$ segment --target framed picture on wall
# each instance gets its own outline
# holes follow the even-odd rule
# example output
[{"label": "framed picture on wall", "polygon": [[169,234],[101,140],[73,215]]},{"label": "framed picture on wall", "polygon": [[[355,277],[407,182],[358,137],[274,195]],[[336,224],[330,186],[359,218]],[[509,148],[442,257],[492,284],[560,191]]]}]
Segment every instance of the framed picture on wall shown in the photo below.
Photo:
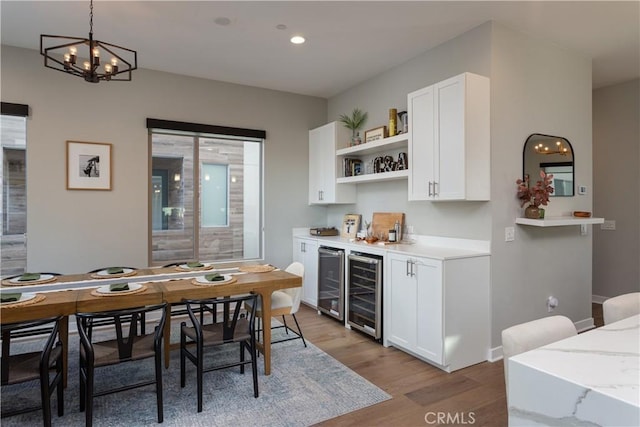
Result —
[{"label": "framed picture on wall", "polygon": [[112,182],[112,144],[108,143],[102,143],[71,141],[66,141],[66,162],[67,182],[66,186],[67,190],[111,190]]},{"label": "framed picture on wall", "polygon": [[359,231],[360,225],[361,215],[355,214],[347,214],[344,216],[341,237],[346,238],[355,238],[358,231]]}]

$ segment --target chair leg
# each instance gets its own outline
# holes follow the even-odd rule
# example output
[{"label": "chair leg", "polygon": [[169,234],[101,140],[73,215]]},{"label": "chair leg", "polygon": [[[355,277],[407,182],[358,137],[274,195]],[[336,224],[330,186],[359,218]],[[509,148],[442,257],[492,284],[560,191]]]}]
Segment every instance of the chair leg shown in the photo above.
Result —
[{"label": "chair leg", "polygon": [[43,423],[45,427],[51,427],[51,403],[50,399],[49,376],[49,372],[48,367],[40,372],[40,381],[41,401],[43,416]]},{"label": "chair leg", "polygon": [[93,367],[89,366],[88,365],[86,373],[86,400],[85,417],[85,421],[86,427],[92,427],[93,403],[94,381],[94,376]]},{"label": "chair leg", "polygon": [[285,315],[282,315],[283,324],[284,326],[285,332],[288,336],[289,327],[287,325]]},{"label": "chair leg", "polygon": [[202,412],[203,408],[203,346],[202,342],[198,342],[197,345],[197,407],[197,413]]},{"label": "chair leg", "polygon": [[[244,344],[242,341],[239,346],[240,352],[240,362],[244,362],[245,360],[245,351]],[[241,364],[240,367],[240,373],[243,374],[244,374],[245,369],[244,364]]]},{"label": "chair leg", "polygon": [[[186,361],[186,357],[184,352],[186,351],[186,337],[184,333],[183,333],[181,329],[180,352],[180,384],[181,388],[185,388],[185,379]],[[185,326],[186,325],[184,322],[181,324],[181,328]]]},{"label": "chair leg", "polygon": [[79,389],[80,393],[79,400],[79,412],[84,412],[86,405],[86,366],[83,366],[83,362],[84,361],[80,360],[79,365]]},{"label": "chair leg", "polygon": [[56,378],[57,400],[58,410],[57,412],[59,417],[64,416],[64,392],[63,375],[64,377],[63,368],[63,363],[62,356],[57,359],[56,364]]},{"label": "chair leg", "polygon": [[296,317],[294,313],[292,313],[292,316],[296,324],[297,329],[305,347],[306,349],[307,345],[300,327]]},{"label": "chair leg", "polygon": [[156,388],[157,402],[157,409],[158,423],[163,423],[163,390],[162,383],[163,385],[162,376],[161,350],[160,348],[156,350],[155,361]]},{"label": "chair leg", "polygon": [[249,345],[249,350],[251,354],[252,364],[253,383],[254,387],[254,397],[257,398],[259,394],[258,389],[257,363],[257,355],[255,342],[253,342],[253,343]]}]

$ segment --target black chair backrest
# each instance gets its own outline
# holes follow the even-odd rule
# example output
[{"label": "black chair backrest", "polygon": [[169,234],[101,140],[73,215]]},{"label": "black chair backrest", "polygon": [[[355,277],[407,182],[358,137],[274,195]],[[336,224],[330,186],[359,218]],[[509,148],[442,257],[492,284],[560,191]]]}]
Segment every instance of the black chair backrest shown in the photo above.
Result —
[{"label": "black chair backrest", "polygon": [[[159,323],[154,333],[154,346],[160,346],[166,317],[165,313],[166,303],[156,305],[112,311],[87,313],[76,313],[76,318],[81,345],[88,354],[94,354],[91,347],[93,331],[92,322],[103,320],[113,320],[115,326],[116,338],[118,347],[119,359],[123,361],[131,358],[134,341],[134,337],[138,336],[138,331],[137,326],[139,319],[142,315],[152,311],[161,311],[161,315]],[[125,337],[124,326],[128,326],[128,336]]]},{"label": "black chair backrest", "polygon": [[236,329],[241,311],[246,302],[252,309],[248,310],[246,314],[247,328],[243,333],[253,333],[255,322],[255,309],[257,302],[257,294],[252,293],[250,294],[241,296],[212,299],[196,300],[182,299],[187,307],[187,311],[197,334],[202,338],[202,331],[200,322],[196,318],[192,305],[201,306],[215,304],[220,304],[224,307],[221,325],[223,332],[223,342],[233,342]]},{"label": "black chair backrest", "polygon": [[[49,360],[49,356],[56,343],[56,338],[60,346],[59,333],[59,322],[63,316],[61,316],[9,324],[5,324],[1,326],[2,345],[1,370],[1,384],[4,385],[8,384],[10,354],[10,342],[12,333],[27,329],[40,327],[44,325],[51,325],[51,332],[42,351],[41,362]],[[33,378],[39,378],[39,371],[34,371]]]},{"label": "black chair backrest", "polygon": [[173,267],[174,267],[186,264],[189,262],[187,261],[183,261],[179,262],[174,262],[167,264],[163,265],[162,268]]},{"label": "black chair backrest", "polygon": [[93,273],[97,273],[101,271],[105,270],[109,268],[118,267],[125,269],[137,270],[137,268],[135,267],[117,266],[110,266],[108,267],[104,267],[92,270],[86,273],[89,273],[87,274]]}]

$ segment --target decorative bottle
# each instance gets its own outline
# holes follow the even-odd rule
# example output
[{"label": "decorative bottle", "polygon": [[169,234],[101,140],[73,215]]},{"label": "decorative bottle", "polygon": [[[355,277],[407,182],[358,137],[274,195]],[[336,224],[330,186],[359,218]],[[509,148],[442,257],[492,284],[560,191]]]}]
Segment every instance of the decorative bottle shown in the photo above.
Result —
[{"label": "decorative bottle", "polygon": [[394,136],[396,135],[397,129],[397,109],[393,108],[389,110],[389,118],[388,135],[389,137]]}]

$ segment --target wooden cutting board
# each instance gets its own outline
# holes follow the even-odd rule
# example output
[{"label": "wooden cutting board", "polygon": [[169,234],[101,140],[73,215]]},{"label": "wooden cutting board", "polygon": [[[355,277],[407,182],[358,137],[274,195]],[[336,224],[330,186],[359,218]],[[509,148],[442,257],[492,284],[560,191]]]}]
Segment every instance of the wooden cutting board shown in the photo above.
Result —
[{"label": "wooden cutting board", "polygon": [[[396,221],[399,221],[401,230],[403,229],[404,223],[404,213],[397,213],[377,212],[373,212],[372,225],[371,225],[374,236],[379,237],[381,232],[383,236],[382,238],[384,241],[388,240],[388,231],[394,228]],[[397,236],[397,240],[400,240],[400,236]]]}]

